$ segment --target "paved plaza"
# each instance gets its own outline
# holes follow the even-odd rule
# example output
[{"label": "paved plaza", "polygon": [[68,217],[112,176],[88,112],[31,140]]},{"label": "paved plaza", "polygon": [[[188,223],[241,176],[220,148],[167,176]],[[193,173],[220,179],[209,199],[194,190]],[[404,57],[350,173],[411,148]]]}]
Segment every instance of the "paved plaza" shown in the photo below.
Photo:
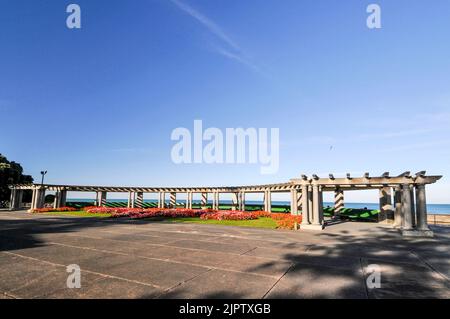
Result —
[{"label": "paved plaza", "polygon": [[[432,239],[405,239],[395,230],[379,224],[359,223],[342,223],[328,227],[324,232],[290,231],[193,224],[144,220],[55,217],[47,215],[32,215],[23,211],[0,211],[0,298],[380,298],[450,298],[450,227],[433,227],[436,236]],[[81,269],[81,289],[67,289],[67,265],[78,264]],[[369,289],[366,284],[368,265],[379,265],[381,272],[381,289]]]}]

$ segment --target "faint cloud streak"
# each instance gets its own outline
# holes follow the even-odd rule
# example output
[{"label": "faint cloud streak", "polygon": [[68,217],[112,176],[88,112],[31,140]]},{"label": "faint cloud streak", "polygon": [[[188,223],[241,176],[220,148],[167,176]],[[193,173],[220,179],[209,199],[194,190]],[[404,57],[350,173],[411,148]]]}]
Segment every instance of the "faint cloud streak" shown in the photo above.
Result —
[{"label": "faint cloud streak", "polygon": [[175,4],[178,8],[186,13],[195,19],[205,27],[212,33],[225,42],[230,46],[236,50],[240,51],[241,50],[239,46],[215,23],[210,19],[199,12],[190,6],[178,0],[171,0],[171,2]]},{"label": "faint cloud streak", "polygon": [[176,7],[194,19],[202,25],[212,34],[222,41],[230,49],[225,49],[221,47],[215,46],[214,49],[215,52],[226,58],[234,61],[241,64],[246,67],[249,68],[258,73],[265,76],[264,72],[244,54],[242,48],[226,34],[218,24],[189,5],[178,0],[170,0]]}]

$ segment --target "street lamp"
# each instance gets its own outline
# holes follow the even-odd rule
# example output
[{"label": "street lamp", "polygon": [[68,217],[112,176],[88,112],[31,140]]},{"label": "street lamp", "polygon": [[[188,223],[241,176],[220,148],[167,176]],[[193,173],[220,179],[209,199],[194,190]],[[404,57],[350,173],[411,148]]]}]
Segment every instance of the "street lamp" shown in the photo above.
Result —
[{"label": "street lamp", "polygon": [[47,173],[47,171],[42,171],[40,172],[42,176],[41,183],[42,186],[44,183],[44,177]]}]

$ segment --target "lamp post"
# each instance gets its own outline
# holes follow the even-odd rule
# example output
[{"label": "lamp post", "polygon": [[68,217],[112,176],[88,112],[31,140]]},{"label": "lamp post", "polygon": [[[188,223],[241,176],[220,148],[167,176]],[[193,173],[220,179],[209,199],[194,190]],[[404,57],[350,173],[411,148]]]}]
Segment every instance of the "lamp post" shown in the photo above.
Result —
[{"label": "lamp post", "polygon": [[47,171],[42,171],[40,172],[42,176],[41,181],[41,187],[44,183],[44,178],[47,173]]}]

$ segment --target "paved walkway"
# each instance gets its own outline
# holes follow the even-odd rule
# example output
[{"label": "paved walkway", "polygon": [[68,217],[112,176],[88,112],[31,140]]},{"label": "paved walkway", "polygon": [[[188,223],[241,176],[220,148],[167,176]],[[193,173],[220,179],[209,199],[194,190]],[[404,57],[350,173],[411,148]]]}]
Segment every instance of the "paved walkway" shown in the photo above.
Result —
[{"label": "paved walkway", "polygon": [[[436,239],[414,240],[401,238],[396,231],[376,224],[345,223],[329,227],[325,233],[284,231],[192,224],[180,224],[161,222],[64,217],[38,216],[20,212],[0,211],[0,298],[254,298],[394,298],[398,297],[437,298],[450,298],[450,228],[435,228],[437,235]],[[81,289],[67,289],[66,265],[79,264],[82,274]],[[366,288],[367,265],[378,264],[381,268],[381,289]]]}]

